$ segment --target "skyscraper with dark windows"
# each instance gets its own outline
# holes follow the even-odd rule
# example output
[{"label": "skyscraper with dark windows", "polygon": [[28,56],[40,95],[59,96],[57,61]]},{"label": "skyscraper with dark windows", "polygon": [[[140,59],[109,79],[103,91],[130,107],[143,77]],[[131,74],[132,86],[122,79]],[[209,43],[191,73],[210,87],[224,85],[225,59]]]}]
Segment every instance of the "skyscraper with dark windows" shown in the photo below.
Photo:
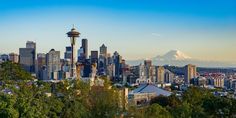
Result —
[{"label": "skyscraper with dark windows", "polygon": [[[37,54],[36,69],[36,74],[37,78],[41,80],[46,79],[44,78],[42,77],[44,76],[45,78],[46,74],[45,76],[46,72],[45,74],[46,66],[46,54],[44,53],[39,53]],[[44,72],[45,73],[42,72],[43,70]],[[43,73],[44,75],[42,75]]]},{"label": "skyscraper with dark windows", "polygon": [[106,75],[106,71],[107,67],[106,69],[107,65],[107,58],[105,56],[101,55],[99,56],[98,65],[98,71],[99,75]]},{"label": "skyscraper with dark windows", "polygon": [[38,79],[41,80],[48,80],[47,68],[46,65],[42,67],[40,71],[38,71],[38,77],[39,75]]},{"label": "skyscraper with dark windows", "polygon": [[91,61],[91,63],[98,63],[98,51],[91,51],[91,57],[90,55]]},{"label": "skyscraper with dark windows", "polygon": [[114,76],[116,80],[119,80],[120,79],[121,71],[121,64],[122,58],[116,50],[113,55],[113,62],[115,67],[114,68],[114,72],[115,76]]},{"label": "skyscraper with dark windows", "polygon": [[86,60],[88,57],[88,40],[86,39],[82,39],[82,44],[83,52]]},{"label": "skyscraper with dark windows", "polygon": [[89,77],[91,72],[91,65],[92,65],[89,59],[86,59],[83,65],[84,65],[83,70],[82,78],[83,77]]},{"label": "skyscraper with dark windows", "polygon": [[35,65],[36,49],[36,43],[31,41],[27,41],[26,46],[26,48],[20,48],[19,51],[20,57],[19,55],[19,60],[21,65],[26,71],[31,73],[35,73]]},{"label": "skyscraper with dark windows", "polygon": [[36,51],[36,43],[32,41],[27,41],[26,46],[26,48],[34,48]]},{"label": "skyscraper with dark windows", "polygon": [[107,47],[103,44],[100,48],[100,55],[101,55],[106,57],[107,55]]},{"label": "skyscraper with dark windows", "polygon": [[69,59],[70,61],[72,54],[72,50],[71,46],[67,46],[66,49],[65,53],[64,54],[64,59]]},{"label": "skyscraper with dark windows", "polygon": [[80,47],[80,49],[78,49],[78,60],[76,60],[80,63],[84,63],[86,59],[85,56],[83,47]]},{"label": "skyscraper with dark windows", "polygon": [[101,75],[106,75],[106,72],[107,68],[106,68],[108,64],[107,55],[107,48],[103,43],[102,46],[100,48],[100,52],[98,64],[98,73]]}]

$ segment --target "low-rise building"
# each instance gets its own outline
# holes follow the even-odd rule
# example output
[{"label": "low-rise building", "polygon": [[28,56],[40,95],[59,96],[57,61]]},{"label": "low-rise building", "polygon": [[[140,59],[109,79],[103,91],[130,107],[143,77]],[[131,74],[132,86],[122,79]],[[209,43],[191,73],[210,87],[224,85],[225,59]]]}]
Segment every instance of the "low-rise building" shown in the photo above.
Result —
[{"label": "low-rise building", "polygon": [[132,105],[139,105],[137,106],[147,105],[150,101],[153,98],[157,96],[163,95],[164,96],[170,96],[171,94],[171,92],[164,90],[152,84],[143,84],[141,85],[137,88],[130,92],[129,93],[128,97],[129,99],[129,104]]}]

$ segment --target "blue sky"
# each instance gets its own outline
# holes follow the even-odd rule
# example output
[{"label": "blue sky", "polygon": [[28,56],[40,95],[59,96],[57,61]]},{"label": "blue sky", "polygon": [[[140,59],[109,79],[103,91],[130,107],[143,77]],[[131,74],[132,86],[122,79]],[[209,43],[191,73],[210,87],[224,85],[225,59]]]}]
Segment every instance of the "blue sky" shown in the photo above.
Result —
[{"label": "blue sky", "polygon": [[18,52],[18,48],[24,47],[27,40],[32,40],[37,42],[37,52],[47,52],[52,48],[61,51],[62,56],[66,46],[69,45],[69,40],[65,33],[75,24],[81,34],[79,39],[77,45],[81,45],[80,38],[87,38],[89,41],[89,50],[98,50],[100,45],[103,43],[108,46],[109,53],[113,53],[116,49],[125,59],[131,59],[150,58],[157,55],[161,55],[173,49],[179,50],[194,58],[209,60],[226,61],[231,61],[235,62],[236,58],[236,0],[26,0],[22,1],[18,0],[0,0],[0,53]]}]

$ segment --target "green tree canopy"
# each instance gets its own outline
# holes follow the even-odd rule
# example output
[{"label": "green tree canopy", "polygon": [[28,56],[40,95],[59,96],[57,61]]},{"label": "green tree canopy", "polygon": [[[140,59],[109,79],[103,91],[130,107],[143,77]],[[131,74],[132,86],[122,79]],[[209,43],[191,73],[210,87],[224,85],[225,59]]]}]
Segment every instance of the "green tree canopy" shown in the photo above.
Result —
[{"label": "green tree canopy", "polygon": [[9,61],[5,62],[0,64],[0,80],[32,80],[32,78],[30,74],[22,69],[19,64],[14,63]]}]

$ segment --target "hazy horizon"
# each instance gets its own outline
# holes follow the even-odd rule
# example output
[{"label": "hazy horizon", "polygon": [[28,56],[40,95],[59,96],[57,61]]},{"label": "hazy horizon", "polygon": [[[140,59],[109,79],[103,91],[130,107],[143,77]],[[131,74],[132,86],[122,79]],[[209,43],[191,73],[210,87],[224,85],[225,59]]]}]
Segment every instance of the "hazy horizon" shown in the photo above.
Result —
[{"label": "hazy horizon", "polygon": [[147,58],[152,58],[158,55],[163,55],[171,50],[179,50],[191,57],[195,59],[228,62],[236,63],[236,1],[232,0],[204,0],[194,1],[184,0],[180,1],[170,0],[151,0],[147,1],[137,0],[131,0],[127,1],[123,0],[104,0],[100,1],[94,0],[62,0],[58,1],[54,0],[44,1],[39,0],[29,1],[21,1],[13,0],[9,1],[0,1],[0,13],[1,17],[0,22],[0,53],[8,53],[13,52],[18,53],[18,49],[25,46],[26,41],[35,41],[37,44],[37,52],[47,53],[52,48],[61,51],[61,58],[66,46],[70,46],[69,38],[65,35],[71,28],[74,23],[77,29],[81,33],[81,37],[77,41],[77,46],[81,46],[81,38],[88,38],[89,50],[98,50],[103,43],[108,47],[108,52],[112,54],[114,51],[118,51],[126,60],[131,60]]}]

